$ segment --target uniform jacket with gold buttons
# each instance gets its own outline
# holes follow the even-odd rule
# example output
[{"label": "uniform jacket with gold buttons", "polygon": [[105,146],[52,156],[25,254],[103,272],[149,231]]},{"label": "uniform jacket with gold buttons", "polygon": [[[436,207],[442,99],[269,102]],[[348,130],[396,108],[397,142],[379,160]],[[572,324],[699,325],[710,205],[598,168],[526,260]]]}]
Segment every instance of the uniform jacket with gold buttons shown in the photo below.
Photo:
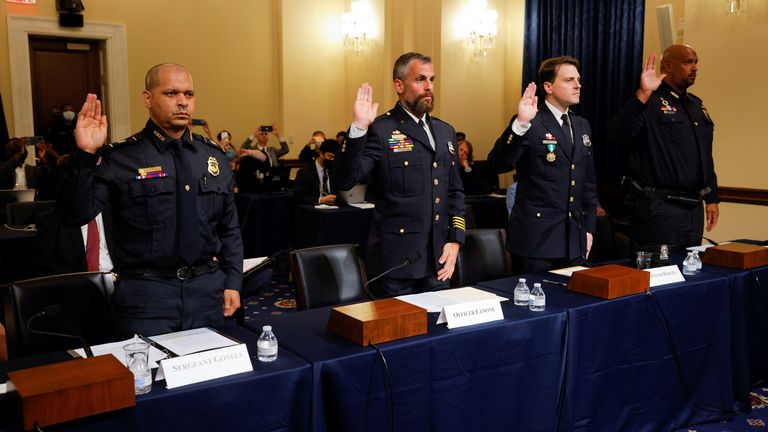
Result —
[{"label": "uniform jacket with gold buttons", "polygon": [[345,191],[361,181],[371,172],[375,190],[375,207],[367,250],[366,266],[371,274],[379,274],[404,262],[413,251],[418,251],[423,257],[416,262],[390,273],[389,277],[406,279],[434,276],[441,265],[437,263],[446,242],[458,242],[463,244],[465,231],[464,194],[459,172],[458,149],[454,129],[448,124],[434,117],[427,116],[435,143],[435,150],[431,147],[427,134],[398,103],[393,109],[377,118],[369,127],[365,136],[346,140],[336,160],[336,176],[338,188]]},{"label": "uniform jacket with gold buttons", "polygon": [[496,142],[489,157],[498,173],[516,168],[518,185],[516,200],[510,216],[510,248],[512,253],[526,257],[550,259],[559,258],[575,258],[585,253],[587,232],[594,233],[596,220],[597,192],[591,131],[588,121],[570,112],[574,142],[572,149],[558,120],[546,106],[542,105],[527,132],[521,136],[514,133],[511,127],[514,118]]}]

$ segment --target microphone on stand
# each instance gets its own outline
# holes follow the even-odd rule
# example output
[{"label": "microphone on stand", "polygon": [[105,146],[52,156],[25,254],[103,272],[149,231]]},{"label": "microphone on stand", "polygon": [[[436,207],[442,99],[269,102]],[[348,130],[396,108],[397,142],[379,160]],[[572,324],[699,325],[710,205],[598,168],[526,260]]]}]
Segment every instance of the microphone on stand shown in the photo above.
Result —
[{"label": "microphone on stand", "polygon": [[387,270],[371,279],[364,284],[364,290],[367,297],[371,300],[376,299],[369,293],[368,286],[373,282],[385,276],[393,271],[403,267],[409,265],[413,264],[417,262],[422,258],[420,253],[416,250],[414,250],[406,257],[405,261]]},{"label": "microphone on stand", "polygon": [[94,357],[91,347],[83,337],[75,335],[51,332],[36,330],[31,327],[31,323],[35,320],[45,316],[51,317],[60,315],[63,311],[62,305],[57,304],[52,304],[44,307],[38,312],[27,320],[26,326],[27,330],[31,333],[52,336],[76,339],[79,341],[84,350],[87,357]]}]

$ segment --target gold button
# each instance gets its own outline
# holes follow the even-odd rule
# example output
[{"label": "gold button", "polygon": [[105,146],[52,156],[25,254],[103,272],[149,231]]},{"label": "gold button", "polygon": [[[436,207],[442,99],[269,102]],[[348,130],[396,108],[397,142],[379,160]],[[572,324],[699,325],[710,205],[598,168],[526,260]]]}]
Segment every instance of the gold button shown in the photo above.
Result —
[{"label": "gold button", "polygon": [[454,160],[453,162],[452,160],[451,165],[454,166],[455,164]]},{"label": "gold button", "polygon": [[185,185],[184,187],[185,191],[189,191],[190,190],[190,186],[189,185]]},{"label": "gold button", "polygon": [[437,185],[439,184],[439,180],[438,179],[434,179],[434,185],[438,186]]},{"label": "gold button", "polygon": [[571,167],[572,170],[576,169],[575,168],[575,164],[572,164]]},{"label": "gold button", "polygon": [[571,203],[574,202],[574,198],[572,197],[570,197],[569,200]]},{"label": "gold button", "polygon": [[437,162],[433,162],[433,168],[437,168],[438,166]]},{"label": "gold button", "polygon": [[572,217],[572,214],[569,210],[568,215],[570,217]]},{"label": "gold button", "polygon": [[436,197],[435,200],[435,204],[439,204],[440,202],[440,197]]},{"label": "gold button", "polygon": [[536,215],[537,218],[540,218],[541,216],[540,212],[537,212]]},{"label": "gold button", "polygon": [[402,234],[406,231],[405,230],[404,228],[400,228],[399,232]]},{"label": "gold button", "polygon": [[571,180],[571,186],[575,186],[576,183],[575,180]]},{"label": "gold button", "polygon": [[695,125],[698,126],[698,122],[694,122]]},{"label": "gold button", "polygon": [[409,165],[409,162],[408,161],[404,161],[404,165],[407,166]]},{"label": "gold button", "polygon": [[435,216],[435,221],[439,221],[440,217],[439,213],[438,215],[437,213]]}]

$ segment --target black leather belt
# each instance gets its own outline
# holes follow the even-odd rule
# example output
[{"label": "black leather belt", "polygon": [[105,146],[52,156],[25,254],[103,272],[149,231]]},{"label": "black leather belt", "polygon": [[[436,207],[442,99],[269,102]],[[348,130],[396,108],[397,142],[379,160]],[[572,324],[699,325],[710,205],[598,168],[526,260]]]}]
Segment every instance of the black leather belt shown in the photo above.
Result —
[{"label": "black leather belt", "polygon": [[167,278],[176,278],[180,280],[186,280],[194,278],[200,275],[206,274],[211,272],[218,268],[218,263],[212,261],[198,266],[193,266],[181,267],[176,269],[170,268],[153,268],[133,269],[121,272],[120,275],[124,277],[137,276]]}]

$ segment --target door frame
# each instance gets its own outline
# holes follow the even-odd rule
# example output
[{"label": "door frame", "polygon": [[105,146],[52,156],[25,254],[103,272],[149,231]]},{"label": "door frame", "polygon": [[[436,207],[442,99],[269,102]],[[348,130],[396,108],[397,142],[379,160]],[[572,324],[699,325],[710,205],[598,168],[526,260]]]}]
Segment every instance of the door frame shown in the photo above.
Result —
[{"label": "door frame", "polygon": [[[102,84],[107,90],[106,109],[109,114],[109,133],[113,140],[129,136],[131,132],[130,117],[130,102],[128,70],[126,26],[122,24],[87,22],[83,28],[60,28],[57,20],[49,18],[7,15],[8,32],[14,132],[15,136],[29,136],[34,135],[32,87],[30,70],[29,35],[88,39],[101,41],[104,45],[106,54],[103,60],[106,73],[102,78]],[[77,111],[82,102],[72,101]]]}]

